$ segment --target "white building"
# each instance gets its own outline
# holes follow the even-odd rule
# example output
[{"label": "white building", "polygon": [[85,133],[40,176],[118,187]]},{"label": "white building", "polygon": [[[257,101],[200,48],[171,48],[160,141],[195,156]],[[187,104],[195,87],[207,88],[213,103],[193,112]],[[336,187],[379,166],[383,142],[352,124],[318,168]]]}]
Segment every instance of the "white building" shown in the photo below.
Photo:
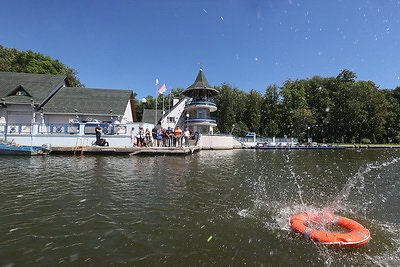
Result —
[{"label": "white building", "polygon": [[143,121],[148,122],[156,122],[161,128],[165,129],[169,127],[173,129],[177,127],[184,128],[188,127],[193,133],[209,134],[213,134],[213,127],[217,127],[217,123],[215,117],[212,117],[212,112],[216,112],[217,108],[216,104],[213,98],[218,96],[219,92],[210,86],[206,78],[202,69],[201,68],[194,83],[190,86],[182,93],[185,97],[179,101],[175,98],[172,107],[165,115],[162,110],[145,109],[143,115]]},{"label": "white building", "polygon": [[210,86],[201,68],[194,83],[185,90],[182,94],[191,99],[186,102],[185,109],[187,119],[185,120],[188,127],[194,131],[203,134],[213,134],[213,127],[217,126],[216,117],[211,117],[211,113],[216,111],[217,107],[215,102],[213,98],[219,95],[218,91]]},{"label": "white building", "polygon": [[[130,131],[132,127],[139,127],[138,123],[134,123],[136,117],[133,92],[129,90],[78,88],[69,87],[67,78],[63,75],[53,75],[18,73],[0,72],[0,139],[14,140],[17,144],[30,145],[39,145],[44,144],[74,146],[80,143],[91,143],[94,139],[94,128],[100,122],[107,139],[111,139],[110,144],[116,146],[128,146],[130,142]],[[153,124],[142,125],[151,129]]]}]

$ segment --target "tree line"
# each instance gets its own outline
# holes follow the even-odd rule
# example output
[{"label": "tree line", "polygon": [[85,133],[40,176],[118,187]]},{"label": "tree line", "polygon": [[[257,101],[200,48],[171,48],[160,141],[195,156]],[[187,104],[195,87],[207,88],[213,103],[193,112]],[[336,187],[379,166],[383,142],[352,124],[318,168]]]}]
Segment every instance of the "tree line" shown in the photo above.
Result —
[{"label": "tree line", "polygon": [[50,57],[30,50],[26,51],[20,51],[14,48],[7,48],[1,45],[0,46],[0,71],[7,72],[35,73],[38,74],[63,75],[67,76],[69,83],[71,87],[84,87],[84,84],[82,84],[77,76],[77,71],[60,62],[59,60],[55,60]]},{"label": "tree line", "polygon": [[[218,125],[214,132],[231,133],[237,136],[243,136],[248,132],[255,132],[258,136],[269,137],[296,137],[306,140],[311,137],[318,142],[340,142],[355,143],[364,142],[379,143],[400,142],[400,85],[393,90],[381,89],[372,81],[356,81],[357,75],[349,70],[342,70],[337,77],[325,77],[315,76],[309,79],[286,80],[281,87],[274,84],[268,86],[263,94],[255,90],[245,92],[226,83],[215,87],[220,93],[216,100],[218,110],[215,113]],[[84,87],[77,76],[77,71],[60,62],[42,54],[31,51],[20,51],[14,48],[7,48],[0,45],[0,71],[61,75],[66,75],[71,87]],[[156,105],[159,110],[163,108],[167,111],[172,105],[172,98],[183,99],[183,88],[171,89],[170,95],[157,95],[157,100],[152,96],[147,96],[145,105],[140,99],[134,100],[139,122],[141,121],[143,108],[155,109]]]},{"label": "tree line", "polygon": [[233,134],[241,136],[247,132],[254,132],[263,137],[284,136],[297,137],[306,141],[310,136],[316,142],[379,143],[400,142],[400,86],[393,90],[381,89],[372,81],[356,81],[356,73],[344,69],[337,77],[323,77],[315,76],[310,79],[288,80],[284,82],[283,86],[271,85],[267,87],[263,95],[255,90],[246,93],[227,84],[216,87],[220,92],[217,102],[217,113],[218,129],[222,132],[229,132],[233,130]]},{"label": "tree line", "polygon": [[[255,132],[258,136],[267,137],[281,137],[285,136],[299,138],[305,141],[310,137],[317,142],[362,143],[381,143],[400,142],[400,86],[393,90],[381,89],[372,81],[356,81],[357,75],[349,70],[342,70],[338,77],[325,77],[315,76],[309,79],[286,80],[282,86],[270,85],[266,88],[264,94],[254,90],[247,93],[226,83],[215,87],[220,93],[216,100],[218,110],[214,114],[218,125],[214,132],[231,133],[236,136],[243,136],[248,132]],[[146,103],[142,104],[140,100],[136,100],[137,113],[140,122],[143,108],[154,109],[157,103],[157,108],[161,110],[164,102],[164,110],[168,111],[169,104],[172,98],[183,99],[182,88],[173,89],[169,95],[158,95],[157,100],[152,96],[146,97]]]}]

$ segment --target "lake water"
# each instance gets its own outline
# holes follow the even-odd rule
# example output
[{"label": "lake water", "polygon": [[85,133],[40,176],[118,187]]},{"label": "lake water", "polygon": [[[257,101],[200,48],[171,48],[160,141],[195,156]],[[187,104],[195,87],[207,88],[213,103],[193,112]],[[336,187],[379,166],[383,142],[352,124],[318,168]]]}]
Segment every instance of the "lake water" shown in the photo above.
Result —
[{"label": "lake water", "polygon": [[[41,157],[0,157],[0,234],[0,266],[45,266],[57,264],[75,266],[113,266],[117,265],[154,266],[289,266],[400,266],[400,150],[368,149],[360,151],[354,150],[310,150],[304,151],[256,150],[205,151],[189,156],[126,157],[122,156],[74,156],[52,155]],[[364,246],[348,248],[324,246],[306,240],[290,231],[288,218],[301,212],[322,209],[327,207],[335,209],[337,214],[358,221],[371,231],[372,240]]]}]

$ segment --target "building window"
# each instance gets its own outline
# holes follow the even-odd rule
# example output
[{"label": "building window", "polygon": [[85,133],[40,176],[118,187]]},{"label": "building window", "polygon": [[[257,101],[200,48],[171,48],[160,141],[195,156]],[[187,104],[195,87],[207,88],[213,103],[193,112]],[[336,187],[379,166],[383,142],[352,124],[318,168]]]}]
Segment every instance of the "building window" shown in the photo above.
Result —
[{"label": "building window", "polygon": [[16,92],[16,95],[19,96],[24,96],[28,95],[26,91],[22,90],[20,90]]}]

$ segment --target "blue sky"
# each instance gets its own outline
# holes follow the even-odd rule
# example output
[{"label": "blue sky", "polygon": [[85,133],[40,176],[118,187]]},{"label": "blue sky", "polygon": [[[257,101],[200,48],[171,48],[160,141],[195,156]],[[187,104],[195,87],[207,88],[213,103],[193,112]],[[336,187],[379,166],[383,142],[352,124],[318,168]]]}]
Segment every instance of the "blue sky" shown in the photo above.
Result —
[{"label": "blue sky", "polygon": [[356,73],[359,80],[371,80],[383,89],[393,89],[400,84],[400,0],[394,0],[199,0],[195,1],[189,0],[47,0],[2,0],[0,12],[0,23],[1,27],[0,44],[6,47],[35,51],[59,60],[78,71],[81,82],[90,88],[121,89],[131,89],[141,98],[149,95],[156,96],[155,79],[170,88],[186,88],[193,83],[201,65],[210,85],[220,85],[225,82],[246,92],[252,89],[264,93],[267,86],[273,84],[281,85],[288,79],[303,79],[318,75],[324,77],[336,77],[342,69],[349,69]]}]

